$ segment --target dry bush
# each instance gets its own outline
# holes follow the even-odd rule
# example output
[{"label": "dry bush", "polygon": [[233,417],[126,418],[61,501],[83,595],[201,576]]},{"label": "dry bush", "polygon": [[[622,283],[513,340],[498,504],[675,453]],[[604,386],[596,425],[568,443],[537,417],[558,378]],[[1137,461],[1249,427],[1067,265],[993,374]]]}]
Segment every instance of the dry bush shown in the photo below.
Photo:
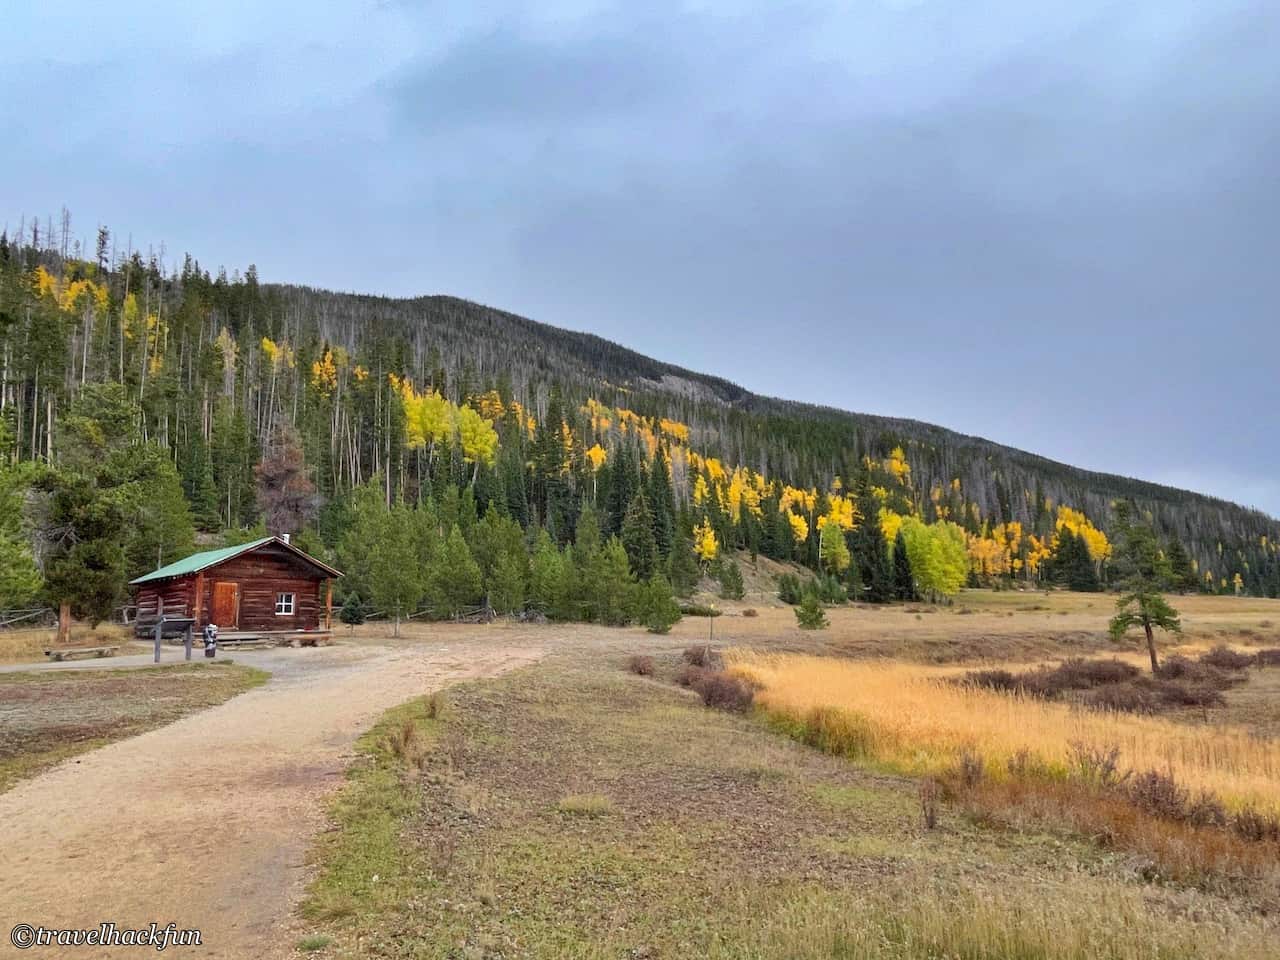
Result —
[{"label": "dry bush", "polygon": [[755,692],[751,685],[746,681],[723,671],[704,670],[691,685],[700,695],[707,706],[734,712],[745,712],[750,709],[754,700]]},{"label": "dry bush", "polygon": [[687,663],[678,673],[676,677],[676,681],[679,686],[689,688],[695,688],[704,673],[704,669]]},{"label": "dry bush", "polygon": [[412,719],[406,719],[388,735],[388,746],[392,754],[407,767],[420,767],[427,756],[427,745],[421,734],[417,723]]},{"label": "dry bush", "polygon": [[754,608],[747,608],[742,611],[742,617],[753,618],[758,617],[758,611]]},{"label": "dry bush", "polygon": [[985,669],[966,673],[959,681],[977,687],[1005,693],[1011,693],[1022,690],[1022,686],[1019,676],[1006,669]]},{"label": "dry bush", "polygon": [[1244,670],[1251,666],[1255,663],[1255,656],[1237,652],[1225,646],[1218,646],[1199,657],[1200,662],[1221,670],[1232,671]]},{"label": "dry bush", "polygon": [[1200,826],[1187,819],[1177,821],[1154,817],[1134,805],[1122,791],[1101,791],[1075,781],[1047,780],[986,781],[963,798],[976,814],[1005,825],[1023,826],[1029,823],[1048,823],[1062,826],[1116,848],[1132,851],[1150,860],[1154,876],[1195,883],[1211,876],[1248,884],[1252,895],[1273,903],[1280,894],[1280,844],[1247,840],[1236,831]]},{"label": "dry bush", "polygon": [[921,781],[919,788],[919,799],[921,808],[922,824],[926,830],[933,830],[937,825],[939,800],[941,791],[938,782],[932,778],[926,778]]},{"label": "dry bush", "polygon": [[1252,807],[1246,807],[1235,815],[1231,820],[1231,827],[1240,838],[1250,843],[1280,843],[1280,817],[1273,813],[1263,813]]},{"label": "dry bush", "polygon": [[577,794],[564,797],[557,804],[557,810],[567,815],[594,818],[605,816],[613,812],[614,808],[612,803],[607,797],[597,794]]},{"label": "dry bush", "polygon": [[958,766],[958,778],[965,789],[971,789],[983,780],[985,775],[985,762],[980,754],[969,749],[965,749],[961,753]]},{"label": "dry bush", "polygon": [[1269,667],[1280,666],[1280,648],[1264,648],[1256,652],[1255,657],[1255,664],[1259,667]]},{"label": "dry bush", "polygon": [[1155,686],[1162,701],[1166,704],[1173,706],[1202,707],[1213,707],[1225,705],[1225,699],[1216,687],[1210,683],[1200,682],[1184,684],[1173,682],[1165,682]]},{"label": "dry bush", "polygon": [[1140,714],[1152,714],[1158,711],[1161,701],[1148,687],[1132,683],[1124,683],[1104,686],[1089,690],[1082,694],[1081,701],[1084,705],[1093,708]]},{"label": "dry bush", "polygon": [[448,703],[446,695],[440,690],[429,695],[426,699],[424,712],[427,719],[435,720],[441,718],[447,710]]},{"label": "dry bush", "polygon": [[686,663],[699,668],[710,668],[713,664],[713,651],[709,645],[695,645],[685,649],[682,654],[682,658]]},{"label": "dry bush", "polygon": [[1127,796],[1136,807],[1149,815],[1175,821],[1186,821],[1190,798],[1188,791],[1178,785],[1173,776],[1153,770],[1132,776],[1126,786]]},{"label": "dry bush", "polygon": [[1128,773],[1122,773],[1119,764],[1120,751],[1118,747],[1097,745],[1074,740],[1070,745],[1071,772],[1082,782],[1101,789],[1108,789],[1119,785],[1128,777]]},{"label": "dry bush", "polygon": [[654,675],[656,669],[654,660],[651,656],[635,654],[629,657],[627,664],[627,669],[634,674],[647,677]]}]

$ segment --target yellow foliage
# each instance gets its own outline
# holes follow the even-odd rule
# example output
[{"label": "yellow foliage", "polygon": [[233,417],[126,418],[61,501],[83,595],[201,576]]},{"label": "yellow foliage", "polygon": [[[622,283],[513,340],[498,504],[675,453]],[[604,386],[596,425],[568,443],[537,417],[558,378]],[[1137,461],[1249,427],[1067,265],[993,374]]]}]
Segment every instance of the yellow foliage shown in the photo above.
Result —
[{"label": "yellow foliage", "polygon": [[892,544],[901,528],[904,520],[903,516],[882,506],[878,512],[878,517],[882,531],[887,542]]},{"label": "yellow foliage", "polygon": [[834,520],[844,532],[854,529],[862,519],[861,515],[853,498],[849,498],[842,496],[837,493],[830,496],[828,500],[829,506],[828,511],[819,522],[819,526],[830,520]]},{"label": "yellow foliage", "polygon": [[598,470],[606,462],[607,454],[605,450],[598,442],[585,452],[586,458],[591,465],[593,470]]},{"label": "yellow foliage", "polygon": [[690,435],[689,428],[686,424],[665,418],[662,418],[659,422],[659,427],[662,433],[668,437],[679,442],[688,443]]},{"label": "yellow foliage", "polygon": [[809,532],[809,527],[805,518],[797,514],[788,512],[787,518],[791,527],[794,539],[798,543],[802,543],[807,540]]},{"label": "yellow foliage", "polygon": [[330,396],[336,388],[338,369],[332,349],[327,349],[320,359],[313,362],[311,369],[311,384],[320,394],[326,397]]},{"label": "yellow foliage", "polygon": [[362,382],[366,381],[369,375],[369,371],[363,365],[357,364],[352,371],[353,375],[358,382]]},{"label": "yellow foliage", "polygon": [[1105,533],[1095,527],[1083,512],[1062,505],[1058,507],[1055,529],[1059,531],[1066,529],[1075,535],[1084,539],[1090,556],[1097,564],[1111,557],[1112,547]]},{"label": "yellow foliage", "polygon": [[695,479],[692,496],[695,504],[700,506],[706,500],[709,492],[707,482],[700,473]]},{"label": "yellow foliage", "polygon": [[694,546],[695,552],[700,559],[708,562],[715,559],[719,551],[719,546],[717,538],[709,520],[705,518],[694,530]]},{"label": "yellow foliage", "polygon": [[56,296],[57,281],[41,264],[35,268],[32,280],[33,286],[38,296]]},{"label": "yellow foliage", "polygon": [[498,436],[491,420],[483,418],[479,412],[469,406],[456,407],[457,430],[465,462],[491,466],[495,463],[498,444]]},{"label": "yellow foliage", "polygon": [[898,446],[893,449],[883,464],[884,469],[900,483],[905,485],[910,479],[910,467],[902,447]]}]

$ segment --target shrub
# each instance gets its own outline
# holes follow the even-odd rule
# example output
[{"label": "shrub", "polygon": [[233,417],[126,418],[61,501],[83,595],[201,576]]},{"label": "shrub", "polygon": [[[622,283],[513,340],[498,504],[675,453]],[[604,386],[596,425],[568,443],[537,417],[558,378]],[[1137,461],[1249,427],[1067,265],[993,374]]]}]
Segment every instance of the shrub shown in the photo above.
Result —
[{"label": "shrub", "polygon": [[1172,775],[1153,770],[1149,770],[1130,779],[1127,789],[1128,797],[1133,804],[1145,813],[1168,820],[1181,821],[1186,819],[1189,800],[1189,794],[1185,789],[1179,786]]},{"label": "shrub", "polygon": [[697,667],[704,668],[711,666],[713,657],[713,651],[709,645],[697,645],[686,648],[682,654],[682,658],[686,663]]},{"label": "shrub", "polygon": [[1239,678],[1230,676],[1204,660],[1194,661],[1180,655],[1169,656],[1154,674],[1162,680],[1177,680],[1208,685],[1224,689],[1239,681]]},{"label": "shrub", "polygon": [[720,596],[724,599],[739,600],[743,598],[745,590],[741,571],[735,560],[725,558],[720,562],[717,577],[720,588]]},{"label": "shrub", "polygon": [[1221,670],[1234,671],[1244,670],[1251,666],[1255,663],[1255,656],[1237,652],[1225,646],[1218,646],[1199,657],[1200,662]]},{"label": "shrub", "polygon": [[1280,817],[1274,814],[1261,812],[1251,807],[1246,807],[1232,818],[1231,827],[1238,836],[1249,842],[1280,842]]},{"label": "shrub", "polygon": [[1069,759],[1075,775],[1085,783],[1102,788],[1107,788],[1121,785],[1128,777],[1129,773],[1121,774],[1119,768],[1119,748],[1100,746],[1074,740],[1070,745]]},{"label": "shrub", "polygon": [[985,773],[985,763],[981,755],[969,749],[964,749],[961,753],[959,759],[958,774],[961,784],[967,789],[973,789],[983,780]]},{"label": "shrub", "polygon": [[345,599],[339,612],[339,620],[352,628],[365,622],[365,616],[363,604],[358,595],[350,592]]},{"label": "shrub", "polygon": [[1116,659],[1104,660],[1087,660],[1079,658],[1073,658],[1067,660],[1052,670],[1063,689],[1086,689],[1103,685],[1121,683],[1139,676],[1140,672],[1136,667]]},{"label": "shrub", "polygon": [[1280,666],[1280,648],[1265,648],[1258,651],[1255,655],[1255,664],[1260,667],[1265,667]]},{"label": "shrub", "polygon": [[803,593],[803,586],[800,579],[796,574],[785,573],[778,576],[777,581],[779,598],[784,602],[790,605],[796,605],[801,601]]},{"label": "shrub", "polygon": [[752,705],[754,698],[754,689],[744,681],[724,671],[710,671],[704,670],[691,686],[699,693],[707,706],[735,712],[746,712]]},{"label": "shrub", "polygon": [[742,617],[753,618],[758,617],[758,611],[754,608],[747,608],[742,611]]},{"label": "shrub", "polygon": [[1083,703],[1091,708],[1141,714],[1155,713],[1161,701],[1151,690],[1135,683],[1123,683],[1099,687],[1088,691],[1080,698]]},{"label": "shrub", "polygon": [[687,688],[695,688],[704,673],[704,669],[700,667],[690,664],[686,664],[676,676],[676,681],[679,686]]},{"label": "shrub", "polygon": [[679,605],[680,614],[687,616],[712,617],[717,617],[721,615],[721,611],[709,605],[694,603],[688,603]]},{"label": "shrub", "polygon": [[653,658],[649,656],[636,654],[631,656],[628,660],[627,665],[628,670],[633,673],[640,676],[653,676],[655,672],[655,664]]},{"label": "shrub", "polygon": [[817,594],[820,601],[829,604],[843,604],[849,599],[845,586],[833,575],[828,574],[817,577],[812,585]]},{"label": "shrub", "polygon": [[1206,707],[1225,705],[1225,701],[1221,693],[1213,686],[1204,682],[1184,684],[1170,681],[1165,681],[1157,686],[1157,691],[1162,701],[1171,706]]},{"label": "shrub", "polygon": [[936,828],[938,817],[938,803],[940,791],[938,783],[929,777],[920,782],[919,795],[921,808],[922,824],[927,831]]},{"label": "shrub", "polygon": [[1021,678],[1008,670],[1000,669],[990,669],[968,672],[956,682],[1004,693],[1011,693],[1022,689]]},{"label": "shrub", "polygon": [[824,629],[829,623],[824,610],[816,594],[812,592],[807,592],[799,605],[795,610],[795,615],[799,625],[803,629]]}]

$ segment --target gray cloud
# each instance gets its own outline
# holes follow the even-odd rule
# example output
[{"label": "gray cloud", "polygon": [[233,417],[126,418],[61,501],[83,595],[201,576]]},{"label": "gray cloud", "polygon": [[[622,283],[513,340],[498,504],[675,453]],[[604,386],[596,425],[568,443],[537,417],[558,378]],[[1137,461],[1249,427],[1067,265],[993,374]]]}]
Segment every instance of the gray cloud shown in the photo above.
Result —
[{"label": "gray cloud", "polygon": [[[69,64],[41,61],[29,36],[0,58],[0,83],[21,96],[0,105],[0,121],[24,142],[0,158],[7,210],[42,213],[66,202],[75,212],[229,265],[256,261],[265,276],[388,293],[452,292],[581,329],[784,396],[926,419],[1088,466],[1178,482],[1280,511],[1272,420],[1280,395],[1276,385],[1280,136],[1280,16],[1268,2],[1026,5],[989,0],[964,6],[937,2],[773,5],[537,3],[486,14],[469,4],[379,4],[306,19],[280,7],[203,47],[195,32],[169,52],[140,36],[149,56],[73,43]],[[99,110],[25,109],[18,100],[71,105],[88,90]]]}]

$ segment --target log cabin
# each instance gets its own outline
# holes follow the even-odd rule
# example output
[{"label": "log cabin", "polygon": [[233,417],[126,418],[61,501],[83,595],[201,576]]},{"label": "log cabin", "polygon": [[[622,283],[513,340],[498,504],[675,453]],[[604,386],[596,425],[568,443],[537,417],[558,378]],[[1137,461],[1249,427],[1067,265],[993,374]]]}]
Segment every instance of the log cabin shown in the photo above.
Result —
[{"label": "log cabin", "polygon": [[234,640],[285,638],[329,633],[332,623],[332,581],[342,573],[293,546],[286,538],[272,536],[235,546],[196,553],[131,581],[137,610],[135,633],[147,636],[161,617],[193,617],[197,634],[209,622],[218,626],[221,639]]}]

